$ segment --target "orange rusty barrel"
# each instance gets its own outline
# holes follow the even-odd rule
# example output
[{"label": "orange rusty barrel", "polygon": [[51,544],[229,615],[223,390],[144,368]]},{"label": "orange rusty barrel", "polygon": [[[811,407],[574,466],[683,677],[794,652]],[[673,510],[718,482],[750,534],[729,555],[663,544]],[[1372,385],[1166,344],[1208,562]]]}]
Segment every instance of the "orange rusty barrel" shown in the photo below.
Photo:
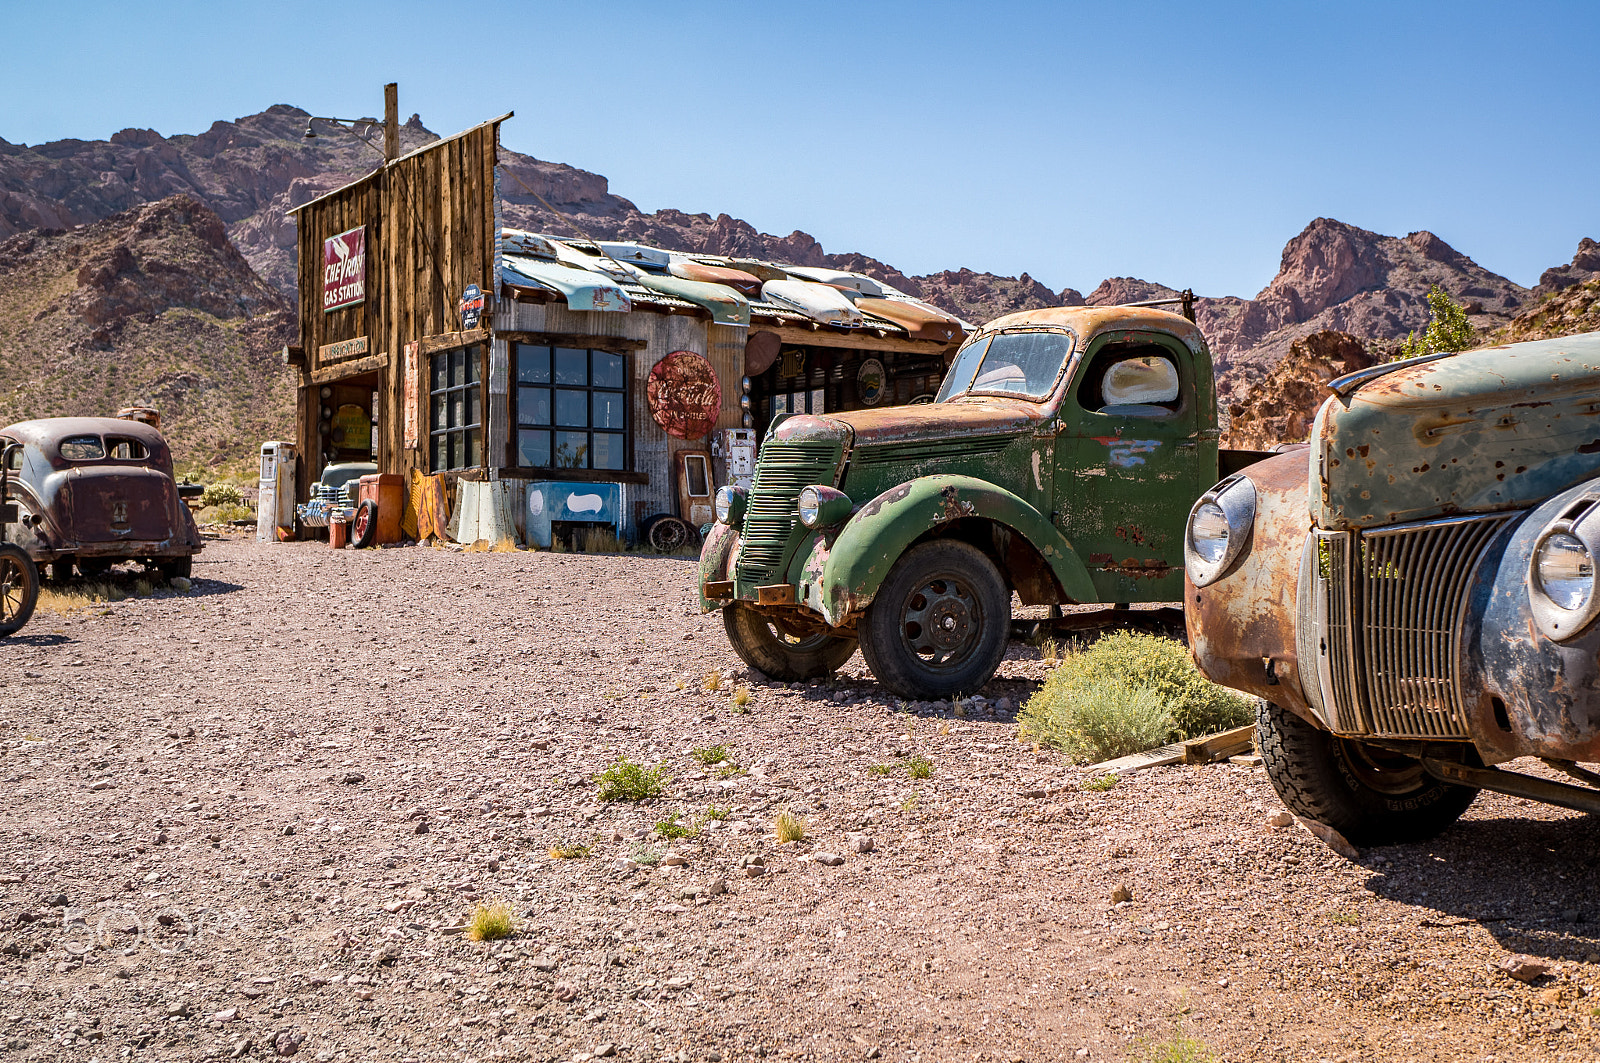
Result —
[{"label": "orange rusty barrel", "polygon": [[373,501],[377,507],[376,535],[370,545],[394,544],[401,541],[401,523],[404,506],[404,477],[397,474],[368,474],[360,477],[358,488],[358,502]]},{"label": "orange rusty barrel", "polygon": [[344,517],[335,515],[329,518],[329,543],[331,548],[336,549],[344,548],[347,544],[348,538],[348,524]]}]

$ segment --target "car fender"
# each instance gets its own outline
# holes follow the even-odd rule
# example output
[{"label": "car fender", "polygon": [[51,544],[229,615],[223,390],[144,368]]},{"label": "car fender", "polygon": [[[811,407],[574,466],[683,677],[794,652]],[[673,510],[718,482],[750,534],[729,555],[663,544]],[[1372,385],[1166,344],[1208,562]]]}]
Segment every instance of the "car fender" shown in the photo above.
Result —
[{"label": "car fender", "polygon": [[722,608],[726,601],[708,599],[705,594],[705,584],[729,580],[735,563],[736,551],[740,538],[738,529],[718,521],[713,525],[702,546],[699,562],[699,576],[698,589],[702,614]]},{"label": "car fender", "polygon": [[946,529],[952,534],[985,524],[1022,538],[1044,561],[1060,595],[1073,602],[1094,601],[1097,595],[1081,557],[1050,520],[1018,495],[986,481],[965,475],[946,474],[916,478],[882,493],[855,512],[825,551],[825,557],[817,557],[817,545],[804,552],[802,579],[820,574],[815,590],[803,587],[801,597],[835,626],[866,608],[903,552],[923,538]]}]

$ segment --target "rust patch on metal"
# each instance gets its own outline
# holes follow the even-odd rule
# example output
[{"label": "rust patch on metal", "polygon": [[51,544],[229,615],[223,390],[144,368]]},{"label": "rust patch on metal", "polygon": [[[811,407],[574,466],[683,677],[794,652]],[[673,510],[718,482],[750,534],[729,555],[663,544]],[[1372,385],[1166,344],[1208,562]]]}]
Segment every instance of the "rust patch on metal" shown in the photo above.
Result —
[{"label": "rust patch on metal", "polygon": [[941,490],[942,503],[941,522],[948,522],[978,515],[975,506],[969,501],[959,500],[957,496],[957,488],[953,485],[948,485]]}]

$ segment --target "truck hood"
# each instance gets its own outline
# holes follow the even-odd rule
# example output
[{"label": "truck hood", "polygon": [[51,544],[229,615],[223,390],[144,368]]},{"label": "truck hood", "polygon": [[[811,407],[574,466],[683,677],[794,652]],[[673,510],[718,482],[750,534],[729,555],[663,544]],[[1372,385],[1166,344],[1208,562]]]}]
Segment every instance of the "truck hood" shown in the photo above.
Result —
[{"label": "truck hood", "polygon": [[788,441],[853,440],[855,446],[934,439],[958,441],[969,438],[1029,432],[1045,419],[1042,405],[1019,400],[991,398],[970,398],[947,403],[898,406],[825,415],[797,415],[782,422],[773,438]]},{"label": "truck hood", "polygon": [[1523,509],[1600,472],[1600,332],[1584,335],[1486,348],[1396,370],[1329,399],[1318,413],[1311,451],[1310,503],[1317,525],[1334,529],[1368,528],[1453,515]]}]

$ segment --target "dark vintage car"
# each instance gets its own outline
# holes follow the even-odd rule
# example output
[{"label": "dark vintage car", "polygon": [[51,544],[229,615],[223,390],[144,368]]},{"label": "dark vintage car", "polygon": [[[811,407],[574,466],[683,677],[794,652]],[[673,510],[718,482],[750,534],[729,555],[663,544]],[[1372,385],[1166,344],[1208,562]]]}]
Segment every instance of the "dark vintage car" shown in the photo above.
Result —
[{"label": "dark vintage car", "polygon": [[6,526],[4,540],[22,547],[38,565],[50,565],[52,576],[63,579],[74,565],[84,576],[100,575],[117,562],[135,560],[169,577],[190,575],[193,555],[202,549],[202,539],[188,507],[181,502],[168,445],[159,431],[149,425],[123,418],[47,418],[21,422],[0,429],[0,449],[5,449],[11,500],[17,507],[17,521]]}]

